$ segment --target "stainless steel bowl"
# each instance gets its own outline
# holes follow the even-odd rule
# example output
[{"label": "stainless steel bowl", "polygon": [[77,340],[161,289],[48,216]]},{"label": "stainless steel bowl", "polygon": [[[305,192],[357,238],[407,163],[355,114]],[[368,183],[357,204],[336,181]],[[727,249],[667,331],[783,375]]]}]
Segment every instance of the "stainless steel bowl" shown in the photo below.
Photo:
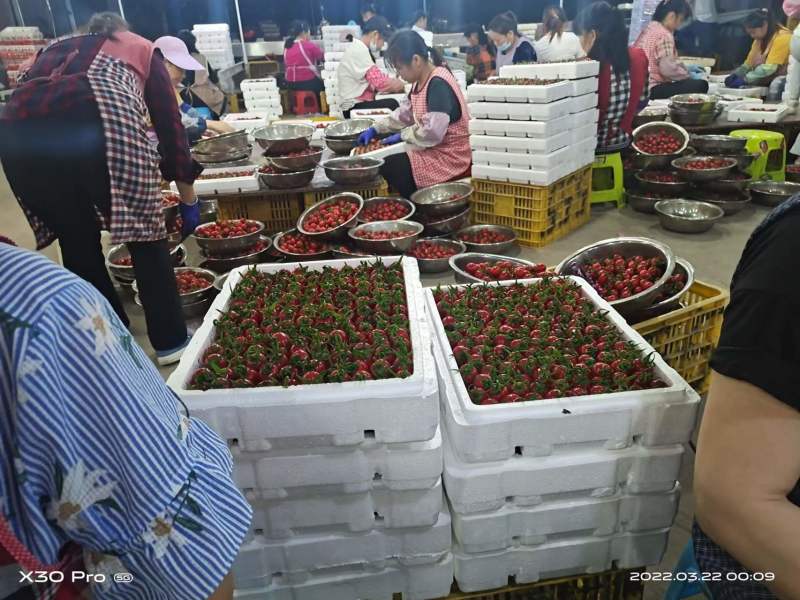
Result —
[{"label": "stainless steel bowl", "polygon": [[703,154],[712,155],[731,155],[741,153],[744,149],[747,142],[747,138],[740,138],[727,135],[692,135],[690,141],[691,146]]},{"label": "stainless steel bowl", "polygon": [[686,260],[677,256],[674,275],[681,274],[686,278],[685,283],[678,292],[667,296],[662,292],[661,298],[651,306],[641,311],[628,320],[631,323],[638,323],[667,313],[680,308],[680,301],[684,294],[689,291],[694,282],[694,267]]},{"label": "stainless steel bowl", "polygon": [[[273,241],[273,248],[277,250],[282,255],[291,259],[295,259],[296,262],[311,261],[320,260],[327,257],[330,251],[329,245],[325,244],[325,249],[320,252],[312,254],[299,254],[290,252],[281,247],[281,241],[284,236],[291,233],[298,233],[298,229],[294,228],[275,235]],[[318,242],[320,240],[313,240]]]},{"label": "stainless steel bowl", "polygon": [[[363,208],[364,199],[359,195],[349,192],[342,192],[325,199],[305,210],[298,219],[297,224],[297,228],[300,232],[317,240],[331,241],[347,239],[347,230],[356,226],[359,214]],[[318,233],[306,231],[302,225],[307,217],[325,206],[333,203],[341,199],[345,199],[357,204],[357,210],[349,220],[330,230]],[[276,238],[273,243],[278,243]]]},{"label": "stainless steel bowl", "polygon": [[680,180],[676,175],[677,181],[671,182],[665,182],[653,181],[646,179],[648,171],[643,171],[635,174],[635,178],[640,188],[646,191],[657,194],[662,194],[671,197],[677,197],[683,194],[690,186],[689,182]]},{"label": "stainless steel bowl", "polygon": [[264,230],[264,224],[258,221],[248,220],[248,222],[254,223],[259,227],[255,232],[240,236],[228,238],[218,239],[203,237],[202,232],[204,226],[199,226],[192,235],[199,247],[211,254],[218,256],[222,256],[236,254],[255,245],[262,234]]},{"label": "stainless steel bowl", "polygon": [[310,169],[305,171],[280,173],[264,173],[259,171],[259,179],[265,187],[275,189],[291,189],[307,187],[313,179],[316,171],[315,166]]},{"label": "stainless steel bowl", "polygon": [[466,247],[463,242],[456,240],[433,238],[419,238],[409,250],[409,255],[417,245],[423,242],[429,242],[452,249],[456,253],[450,257],[437,259],[413,257],[417,260],[419,271],[425,273],[440,273],[450,270],[450,258],[466,252]]},{"label": "stainless steel bowl", "polygon": [[661,277],[654,283],[652,287],[628,298],[621,299],[608,303],[624,316],[634,314],[638,311],[651,306],[675,269],[675,258],[673,252],[666,244],[653,239],[641,237],[620,237],[600,241],[580,249],[568,257],[558,265],[556,270],[558,274],[585,277],[583,267],[588,264],[608,258],[616,254],[629,258],[637,255],[648,259],[657,258],[664,262],[665,270]]},{"label": "stainless steel bowl", "polygon": [[[208,298],[214,289],[214,284],[217,274],[210,270],[196,267],[178,267],[174,270],[176,274],[182,272],[193,272],[197,275],[207,280],[208,286],[200,290],[184,294],[179,294],[180,299],[182,306],[190,305],[201,300]],[[138,294],[138,288],[134,284],[134,289]]]},{"label": "stainless steel bowl", "polygon": [[800,183],[783,182],[760,181],[751,184],[749,189],[754,203],[770,207],[776,207],[792,196],[800,192]]},{"label": "stainless steel bowl", "polygon": [[[500,255],[514,247],[517,241],[517,235],[513,228],[504,226],[479,224],[466,227],[458,231],[454,236],[458,240],[465,245],[467,251]],[[483,231],[488,231],[505,234],[509,239],[502,242],[483,244],[468,241],[461,236],[467,235],[477,234]]]},{"label": "stainless steel bowl", "polygon": [[365,184],[373,181],[378,177],[380,168],[384,163],[383,159],[362,156],[360,157],[346,157],[330,159],[322,163],[322,166],[325,171],[327,178],[334,182],[343,185],[356,185]]},{"label": "stainless steel bowl", "polygon": [[[383,254],[404,253],[412,246],[421,235],[424,229],[422,225],[414,221],[375,221],[377,222],[363,223],[347,231],[349,236],[357,248],[370,253]],[[403,237],[381,240],[367,239],[361,236],[365,233],[376,233],[381,232],[403,233]]]},{"label": "stainless steel bowl", "polygon": [[627,156],[625,160],[630,169],[635,170],[654,170],[669,169],[671,161],[682,156],[687,156],[695,154],[694,149],[687,147],[683,152],[679,153],[660,155],[656,155],[642,154],[635,151]]},{"label": "stainless steel bowl", "polygon": [[[752,181],[752,176],[734,171],[720,179],[716,179],[705,182],[702,185],[704,189],[722,193],[731,192],[744,192],[749,186]],[[738,179],[736,176],[740,176]]]},{"label": "stainless steel bowl", "polygon": [[227,281],[229,273],[223,273],[216,278],[214,283],[214,287],[216,288],[218,292],[222,292]]},{"label": "stainless steel bowl", "polygon": [[656,194],[649,195],[645,192],[626,190],[626,194],[627,200],[633,210],[647,214],[655,214],[655,204],[659,201],[670,198]]},{"label": "stainless steel bowl", "polygon": [[645,155],[654,156],[652,153],[644,152],[637,144],[642,136],[651,134],[666,133],[676,137],[681,140],[681,145],[675,154],[681,154],[686,148],[690,137],[687,131],[678,125],[667,122],[654,122],[642,125],[634,130],[632,136],[632,147],[638,152]]},{"label": "stainless steel bowl", "polygon": [[[182,304],[182,310],[185,320],[201,319],[205,316],[212,303],[212,297],[208,297],[190,304]],[[215,285],[212,289],[216,294],[217,290]]]},{"label": "stainless steel bowl", "polygon": [[246,166],[252,154],[252,147],[248,146],[243,152],[236,151],[235,153],[228,152],[209,154],[196,153],[192,148],[192,154],[195,159],[204,166],[216,168],[221,168],[237,166]]},{"label": "stainless steel bowl", "polygon": [[290,173],[301,172],[316,168],[320,161],[323,153],[322,147],[318,146],[312,146],[314,153],[305,154],[298,156],[269,156],[268,161],[274,167],[279,170]]},{"label": "stainless steel bowl", "polygon": [[712,113],[716,110],[719,100],[717,96],[705,94],[681,94],[670,97],[670,107],[686,111],[701,113]]},{"label": "stainless steel bowl", "polygon": [[644,124],[653,122],[664,121],[666,120],[668,114],[668,110],[666,106],[648,106],[640,111],[634,118],[633,123],[634,127],[638,127]]},{"label": "stainless steel bowl", "polygon": [[[112,261],[131,256],[125,244],[111,246],[107,253],[106,260],[106,265],[114,278],[121,283],[129,283],[135,281],[135,274],[133,266],[116,265]],[[175,244],[170,249],[170,256],[173,267],[183,266],[186,260],[187,252],[184,244]]]},{"label": "stainless steel bowl", "polygon": [[[177,219],[179,215],[179,209],[180,199],[177,203],[166,206],[162,204],[162,211],[164,215],[165,221],[167,224],[174,223]],[[181,198],[175,192],[169,191],[162,191],[162,198],[171,197],[176,197]]]},{"label": "stainless steel bowl", "polygon": [[434,217],[432,221],[427,218],[419,217],[417,220],[423,224],[425,228],[425,236],[432,237],[450,234],[461,229],[469,223],[470,207],[466,207],[463,211],[452,216],[448,216],[444,218]]},{"label": "stainless steel bowl", "polygon": [[357,119],[349,119],[336,122],[328,126],[325,131],[325,137],[331,139],[343,139],[356,138],[362,133],[372,126],[374,120],[363,118]]},{"label": "stainless steel bowl", "polygon": [[376,207],[393,201],[395,202],[399,202],[408,208],[409,212],[399,220],[409,220],[415,213],[416,209],[413,203],[406,199],[398,197],[374,197],[364,200],[364,204],[363,209],[359,215],[359,223],[364,223],[368,222],[363,219],[363,215],[366,210],[372,207]]},{"label": "stainless steel bowl", "polygon": [[244,154],[248,149],[250,145],[248,139],[247,131],[242,130],[203,139],[197,142],[193,147],[193,151],[198,154],[207,155],[231,155]]},{"label": "stainless steel bowl", "polygon": [[521,259],[491,254],[466,252],[462,254],[454,255],[449,258],[449,263],[450,267],[454,272],[455,278],[458,283],[485,283],[485,281],[471,275],[466,271],[465,266],[471,262],[486,262],[494,264],[500,261],[510,262],[516,265],[531,267],[536,267],[535,263]]},{"label": "stainless steel bowl", "polygon": [[[684,157],[673,160],[671,165],[684,180],[694,182],[706,182],[718,179],[723,179],[737,167],[737,161],[734,159],[722,159],[721,157],[705,156],[694,156],[692,157]],[[696,161],[717,160],[727,160],[727,166],[718,168],[702,169],[693,169],[686,166],[688,162]]]},{"label": "stainless steel bowl", "polygon": [[231,257],[223,257],[209,256],[206,252],[201,249],[200,253],[203,260],[200,266],[207,269],[220,273],[228,272],[243,265],[264,263],[271,261],[270,248],[273,242],[269,236],[261,235],[258,240],[266,244],[264,249],[256,252],[246,251],[242,254]]},{"label": "stainless steel bowl", "polygon": [[215,221],[217,218],[218,204],[216,199],[200,199],[200,223],[203,224]]},{"label": "stainless steel bowl", "polygon": [[424,188],[412,194],[410,199],[414,204],[420,214],[429,217],[451,215],[469,205],[469,201],[474,189],[470,184],[462,182],[450,182]]},{"label": "stainless steel bowl", "polygon": [[737,169],[741,171],[746,171],[754,161],[762,155],[759,153],[741,153],[743,154],[721,155],[721,157],[733,159],[737,161]]},{"label": "stainless steel bowl", "polygon": [[676,124],[683,126],[703,126],[710,125],[722,113],[722,107],[719,105],[715,111],[707,112],[703,112],[689,111],[677,108],[670,108],[670,120]]},{"label": "stainless steel bowl", "polygon": [[725,216],[730,216],[736,214],[745,208],[750,204],[751,199],[749,191],[735,192],[718,192],[710,190],[700,189],[691,190],[688,196],[691,199],[709,203],[722,208]]},{"label": "stainless steel bowl", "polygon": [[308,147],[315,130],[312,125],[298,124],[277,123],[256,129],[252,133],[253,137],[262,149],[271,156],[283,156],[292,152],[302,151]]},{"label": "stainless steel bowl", "polygon": [[688,233],[692,234],[705,232],[711,229],[715,223],[725,215],[723,209],[713,204],[701,201],[677,199],[663,200],[654,205],[662,227],[668,230],[680,233]]},{"label": "stainless steel bowl", "polygon": [[350,245],[346,244],[339,244],[335,246],[332,246],[331,251],[332,258],[341,259],[364,258],[373,256],[375,255],[357,250]]},{"label": "stainless steel bowl", "polygon": [[352,150],[357,146],[357,137],[338,139],[325,137],[324,140],[328,148],[336,154],[339,155],[349,155]]}]

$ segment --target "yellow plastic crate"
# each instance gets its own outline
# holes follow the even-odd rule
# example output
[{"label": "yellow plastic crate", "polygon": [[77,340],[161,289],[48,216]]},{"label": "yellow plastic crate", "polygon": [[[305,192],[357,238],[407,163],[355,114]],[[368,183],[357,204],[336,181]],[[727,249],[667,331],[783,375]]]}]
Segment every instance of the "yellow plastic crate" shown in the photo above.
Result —
[{"label": "yellow plastic crate", "polygon": [[344,190],[339,187],[335,187],[331,189],[322,191],[306,192],[304,195],[304,207],[306,209],[331,196],[344,191],[355,193],[366,199],[378,196],[388,196],[388,184],[382,177],[371,184],[360,188],[355,187]]},{"label": "yellow plastic crate", "polygon": [[661,316],[634,325],[635,329],[659,352],[667,363],[673,368],[700,394],[707,393],[710,382],[710,362],[711,356],[718,343],[721,331],[724,311],[729,299],[729,294],[722,289],[696,280],[682,299],[683,307]]},{"label": "yellow plastic crate", "polygon": [[247,194],[229,194],[216,196],[218,207],[217,211],[219,219],[229,219],[246,218],[260,221],[265,224],[265,232],[270,234],[294,228],[303,210],[303,194],[297,193],[251,193]]},{"label": "yellow plastic crate", "polygon": [[534,247],[541,247],[561,238],[586,223],[590,219],[591,182],[591,167],[586,167],[557,181],[549,186],[532,186],[473,179],[472,184],[475,190],[471,198],[471,220],[473,224],[488,224],[508,226],[514,229],[521,244]]}]

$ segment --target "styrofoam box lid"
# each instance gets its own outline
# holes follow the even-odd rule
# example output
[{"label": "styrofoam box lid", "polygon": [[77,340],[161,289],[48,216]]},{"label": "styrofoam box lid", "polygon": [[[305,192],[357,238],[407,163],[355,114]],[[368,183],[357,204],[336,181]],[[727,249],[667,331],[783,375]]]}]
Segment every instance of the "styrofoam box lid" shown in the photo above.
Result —
[{"label": "styrofoam box lid", "polygon": [[504,120],[520,120],[543,121],[555,119],[570,113],[574,105],[572,97],[544,104],[524,103],[477,102],[468,104],[470,114],[474,117]]},{"label": "styrofoam box lid", "polygon": [[579,79],[569,80],[571,87],[571,96],[579,96],[598,91],[599,83],[599,77],[588,77]]},{"label": "styrofoam box lid", "polygon": [[573,126],[576,115],[567,115],[550,121],[512,121],[481,119],[474,118],[470,120],[469,127],[471,134],[484,135],[504,136],[522,138],[528,137],[535,138],[543,138],[552,136]]},{"label": "styrofoam box lid", "polygon": [[[259,189],[258,177],[256,172],[247,173],[247,171],[257,171],[257,166],[252,164],[227,168],[208,168],[203,170],[203,175],[208,176],[220,173],[242,173],[241,176],[233,177],[209,178],[197,179],[194,184],[197,194],[212,194],[216,192],[234,192],[238,190],[245,191],[253,191]],[[171,182],[169,187],[175,192],[179,191],[175,182]]]},{"label": "styrofoam box lid", "polygon": [[593,109],[598,106],[598,94],[594,92],[572,98],[572,105],[570,111],[572,113],[578,113]]},{"label": "styrofoam box lid", "polygon": [[575,170],[574,165],[570,163],[566,163],[562,165],[557,165],[549,169],[525,169],[475,164],[472,171],[473,177],[494,181],[507,182],[540,186],[546,186],[551,184]]},{"label": "styrofoam box lid", "polygon": [[467,94],[470,102],[480,101],[495,102],[528,103],[548,103],[570,96],[572,87],[569,81],[561,81],[547,85],[507,85],[473,84],[467,87]]},{"label": "styrofoam box lid", "polygon": [[599,61],[579,61],[556,63],[545,63],[529,64],[507,65],[500,68],[499,77],[554,79],[576,79],[597,76],[599,72]]},{"label": "styrofoam box lid", "polygon": [[485,164],[509,167],[513,168],[536,169],[548,169],[567,160],[573,149],[567,146],[548,153],[515,153],[492,151],[473,151],[473,162],[476,164]]},{"label": "styrofoam box lid", "polygon": [[521,138],[502,136],[470,135],[470,143],[473,150],[483,150],[499,152],[520,153],[527,153],[550,152],[565,147],[572,142],[572,131],[564,130],[552,136],[540,138]]},{"label": "styrofoam box lid", "polygon": [[228,31],[230,26],[226,23],[216,23],[214,24],[194,24],[193,28],[193,32],[201,32],[224,31]]}]

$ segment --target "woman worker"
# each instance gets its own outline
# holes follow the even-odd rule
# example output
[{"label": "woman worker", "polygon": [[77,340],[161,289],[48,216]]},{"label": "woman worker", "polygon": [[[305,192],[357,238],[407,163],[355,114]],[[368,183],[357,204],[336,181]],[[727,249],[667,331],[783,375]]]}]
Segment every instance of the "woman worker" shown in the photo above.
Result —
[{"label": "woman worker", "polygon": [[562,8],[556,5],[551,5],[544,9],[542,20],[542,26],[543,35],[533,43],[537,58],[541,62],[555,62],[575,60],[584,56],[584,52],[576,34],[570,31],[564,31],[567,20],[566,16]]},{"label": "woman worker", "polygon": [[180,92],[182,99],[195,108],[208,108],[211,119],[219,119],[225,111],[227,99],[224,93],[218,86],[219,81],[216,72],[210,65],[208,60],[196,47],[196,38],[190,30],[185,29],[178,32],[177,36],[186,46],[191,56],[203,66],[202,71],[187,70],[182,84],[183,88]]},{"label": "woman worker", "polygon": [[[191,157],[179,113],[174,89],[161,55],[150,42],[102,18],[90,21],[89,33],[56,42],[39,54],[0,116],[0,155],[6,176],[33,229],[39,250],[58,239],[64,266],[99,289],[125,325],[130,324],[108,274],[100,243],[100,229],[110,230],[113,244],[126,243],[134,263],[139,295],[144,307],[149,337],[160,364],[177,363],[188,340],[169,251],[162,208],[161,180],[175,181],[181,196],[182,235],[189,235],[199,223],[199,208],[192,184],[202,169]],[[148,112],[158,138],[158,153],[148,139]]]},{"label": "woman worker", "polygon": [[773,14],[765,10],[757,10],[746,17],[744,21],[744,28],[753,40],[750,51],[744,63],[726,78],[725,83],[727,87],[736,88],[751,86],[767,86],[776,77],[786,74],[788,66],[792,36],[792,32],[776,22]]},{"label": "woman worker", "polygon": [[409,151],[387,157],[381,171],[385,179],[406,198],[419,189],[468,176],[471,163],[471,152],[468,127],[469,117],[466,101],[456,80],[436,50],[428,48],[424,41],[416,32],[405,30],[393,35],[386,53],[386,59],[404,80],[413,85],[408,100],[390,116],[378,121],[360,136],[359,144],[364,145],[382,134],[393,133],[382,142],[387,145],[404,141]]},{"label": "woman worker", "polygon": [[495,73],[495,62],[493,52],[494,48],[490,46],[489,40],[481,25],[473,23],[465,27],[464,35],[468,43],[468,47],[466,53],[466,63],[473,67],[473,79],[477,82],[485,81]]},{"label": "woman worker", "polygon": [[428,14],[423,11],[417,11],[413,16],[411,29],[419,34],[430,48],[433,46],[433,34],[428,27]]},{"label": "woman worker", "polygon": [[345,52],[337,71],[338,87],[341,105],[345,118],[349,118],[351,109],[388,108],[394,111],[400,104],[393,98],[375,100],[376,93],[398,94],[405,92],[405,85],[401,80],[390,77],[381,71],[375,63],[374,55],[378,54],[391,32],[388,22],[384,17],[374,16],[362,26],[363,36],[360,40],[355,39]]},{"label": "woman worker", "polygon": [[317,45],[310,41],[310,27],[305,21],[292,21],[289,32],[284,44],[284,62],[286,73],[285,77],[287,90],[312,91],[318,96],[325,88],[317,65],[324,60],[324,53]]},{"label": "woman worker", "polygon": [[688,68],[679,61],[675,44],[674,33],[691,14],[691,9],[685,0],[661,0],[656,8],[651,21],[638,37],[633,46],[644,50],[649,63],[651,98],[656,99],[669,98],[677,94],[696,93],[707,93],[709,84],[701,79],[694,79],[703,71],[698,67]]},{"label": "woman worker", "polygon": [[535,62],[537,58],[532,42],[518,32],[518,24],[516,16],[513,12],[509,11],[494,17],[488,25],[488,35],[497,49],[496,62],[498,71],[502,66],[514,64]]},{"label": "woman worker", "polygon": [[648,71],[647,58],[641,49],[626,46],[626,27],[622,13],[604,1],[591,4],[578,15],[574,24],[582,45],[588,57],[600,63],[598,108],[600,112],[598,127],[598,153],[619,151],[629,145],[633,128],[633,118],[648,101]]}]

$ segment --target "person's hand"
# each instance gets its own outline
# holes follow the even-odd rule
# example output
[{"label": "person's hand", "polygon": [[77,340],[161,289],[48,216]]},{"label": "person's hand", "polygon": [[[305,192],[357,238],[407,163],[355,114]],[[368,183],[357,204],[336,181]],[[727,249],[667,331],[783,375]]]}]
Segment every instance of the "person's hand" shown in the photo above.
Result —
[{"label": "person's hand", "polygon": [[401,133],[397,133],[387,137],[387,138],[383,139],[381,143],[386,146],[396,144],[402,142]]},{"label": "person's hand", "polygon": [[363,146],[368,145],[371,141],[377,137],[377,131],[374,127],[370,127],[360,134],[357,141],[358,145]]},{"label": "person's hand", "polygon": [[227,122],[220,121],[216,121],[208,119],[206,121],[207,129],[217,134],[223,134],[235,132],[235,128]]},{"label": "person's hand", "polygon": [[196,197],[193,203],[189,204],[182,201],[179,205],[179,210],[182,221],[181,233],[182,238],[186,238],[192,233],[200,223],[200,207],[198,199]]},{"label": "person's hand", "polygon": [[725,80],[725,86],[733,89],[746,87],[747,83],[745,79],[737,74],[732,72]]},{"label": "person's hand", "polygon": [[700,80],[705,79],[706,73],[704,69],[698,65],[691,65],[687,68],[691,79]]}]

